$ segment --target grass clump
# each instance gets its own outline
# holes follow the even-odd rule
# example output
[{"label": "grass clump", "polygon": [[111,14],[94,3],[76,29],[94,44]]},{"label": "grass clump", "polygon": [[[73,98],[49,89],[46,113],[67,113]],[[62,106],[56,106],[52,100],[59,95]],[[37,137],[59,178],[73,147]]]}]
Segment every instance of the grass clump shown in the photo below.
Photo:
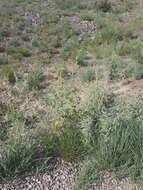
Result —
[{"label": "grass clump", "polygon": [[16,38],[12,38],[10,42],[10,45],[14,47],[19,47],[21,44],[20,39]]},{"label": "grass clump", "polygon": [[112,4],[110,0],[96,0],[95,5],[96,9],[104,12],[108,12],[112,10]]},{"label": "grass clump", "polygon": [[35,38],[32,38],[31,42],[33,47],[39,47],[40,46],[40,42],[39,42],[38,38],[34,37]]},{"label": "grass clump", "polygon": [[16,77],[14,72],[12,68],[8,66],[3,68],[2,68],[1,72],[2,78],[3,78],[7,79],[9,83],[14,84],[16,81]]},{"label": "grass clump", "polygon": [[[76,98],[74,93],[74,89],[70,87],[68,90],[68,88],[54,89],[54,92],[45,99],[48,103],[53,112],[54,118],[55,118],[54,123],[52,121],[52,135],[54,132],[54,136],[56,135],[56,146],[54,142],[54,148],[59,156],[63,158],[64,160],[69,161],[76,161],[80,160],[84,158],[88,151],[86,141],[83,134],[79,124],[80,118],[80,111],[76,111],[78,110],[76,103]],[[47,143],[43,143],[45,144],[49,144],[49,140],[48,135],[45,139]],[[47,153],[48,151],[48,146],[47,148]]]},{"label": "grass clump", "polygon": [[142,126],[143,128],[142,117],[142,97],[136,97],[134,100],[130,99],[130,101],[125,103],[120,102],[118,106],[113,107],[103,114],[100,120],[100,124],[98,136],[98,140],[95,144],[96,150],[96,158],[104,169],[107,168],[114,169],[123,175],[128,175],[136,179],[142,179],[142,167],[140,167],[142,164],[142,150],[143,146],[142,137],[143,133]]},{"label": "grass clump", "polygon": [[36,144],[35,140],[23,130],[18,127],[13,135],[9,138],[7,142],[0,142],[1,147],[0,152],[1,157],[0,158],[0,177],[1,179],[14,177],[28,170],[33,167],[34,159],[34,157],[36,153]]},{"label": "grass clump", "polygon": [[15,57],[20,57],[18,56],[22,57],[20,56],[24,57],[28,57],[31,56],[31,51],[30,53],[29,49],[25,48],[17,47],[14,47],[12,46],[8,48],[7,52],[9,55],[13,55]]},{"label": "grass clump", "polygon": [[5,65],[9,63],[8,58],[7,56],[0,56],[0,65]]},{"label": "grass clump", "polygon": [[57,67],[58,76],[63,77],[63,78],[68,77],[69,73],[68,69],[66,64],[62,63],[64,64],[58,64]]},{"label": "grass clump", "polygon": [[78,47],[79,49],[79,45],[78,38],[75,36],[74,36],[70,38],[64,45],[61,51],[60,55],[63,60],[68,60],[66,59],[71,58],[75,60],[75,59],[77,52]]},{"label": "grass clump", "polygon": [[43,43],[42,42],[39,46],[40,51],[44,53],[48,53],[49,52],[49,48],[47,44]]},{"label": "grass clump", "polygon": [[76,190],[86,190],[91,187],[92,184],[96,182],[98,178],[98,173],[96,172],[98,172],[96,168],[97,168],[96,164],[95,164],[94,160],[90,159],[86,159],[84,162],[82,167],[81,168],[76,181]]},{"label": "grass clump", "polygon": [[138,62],[131,58],[121,59],[123,58],[117,57],[116,56],[111,60],[109,60],[110,71],[109,76],[110,80],[118,80],[130,78],[137,79],[141,79],[143,75],[143,69],[142,64],[138,63]]},{"label": "grass clump", "polygon": [[78,161],[84,158],[87,153],[86,145],[85,144],[85,140],[83,135],[80,129],[79,129],[75,127],[69,126],[70,127],[65,127],[62,131],[61,129],[59,140],[59,153],[62,158],[68,161]]},{"label": "grass clump", "polygon": [[48,132],[41,136],[41,143],[45,150],[46,155],[51,156],[58,156],[67,161],[78,161],[84,158],[87,153],[85,152],[87,151],[85,142],[84,137],[81,130],[78,128],[71,126],[67,126],[65,127],[61,127],[55,130],[52,130],[52,132]]},{"label": "grass clump", "polygon": [[52,62],[51,61],[50,59],[44,59],[46,60],[42,60],[42,65],[48,65]]},{"label": "grass clump", "polygon": [[82,75],[81,77],[82,81],[87,82],[89,82],[95,80],[96,76],[96,74],[94,68],[88,68]]},{"label": "grass clump", "polygon": [[55,1],[56,3],[59,8],[63,10],[67,9],[71,10],[75,10],[79,9],[80,5],[81,7],[81,2],[78,0],[79,1],[73,0],[64,0],[66,1],[58,0],[60,1],[56,0]]},{"label": "grass clump", "polygon": [[34,71],[34,72],[29,74],[27,82],[27,86],[29,90],[35,90],[40,88],[40,84],[44,78],[43,72],[40,70],[36,70],[38,71]]},{"label": "grass clump", "polygon": [[[65,85],[56,86],[56,88],[52,88],[48,94],[43,97],[46,102],[49,106],[49,108],[54,116],[55,119],[55,116],[59,118],[63,118],[64,119],[70,116],[74,113],[76,112],[77,108],[77,91],[75,87],[67,86],[64,84]],[[76,116],[76,114],[73,115]],[[77,116],[79,115],[78,113]]]},{"label": "grass clump", "polygon": [[85,51],[82,49],[80,49],[77,54],[76,59],[76,64],[81,66],[85,66]]},{"label": "grass clump", "polygon": [[0,133],[0,141],[4,141],[7,137],[7,128],[9,127],[8,123],[5,118],[5,117],[7,113],[8,108],[7,105],[1,103],[0,106],[0,130],[1,128]]}]

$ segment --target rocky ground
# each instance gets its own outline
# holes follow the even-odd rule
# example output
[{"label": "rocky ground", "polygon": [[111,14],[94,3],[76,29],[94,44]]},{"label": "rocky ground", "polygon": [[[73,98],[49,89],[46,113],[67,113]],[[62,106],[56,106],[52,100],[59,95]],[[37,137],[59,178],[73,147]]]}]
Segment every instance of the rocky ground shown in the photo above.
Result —
[{"label": "rocky ground", "polygon": [[[46,172],[40,175],[33,174],[23,178],[17,179],[12,182],[6,184],[0,185],[0,190],[76,190],[80,190],[75,188],[75,184],[77,172],[78,172],[77,167],[71,164],[59,159],[52,159],[48,165]],[[114,175],[109,172],[104,172],[99,174],[99,176],[98,180],[87,189],[84,190],[142,190],[143,188],[139,187],[135,184],[131,184],[129,180],[125,178],[121,180],[116,179]]]},{"label": "rocky ground", "polygon": [[48,167],[45,173],[40,175],[31,175],[27,177],[24,177],[20,179],[16,179],[16,180],[10,183],[6,184],[0,185],[0,190],[59,190],[74,190],[74,184],[76,173],[76,169],[70,164],[58,159],[53,159],[48,166]]}]

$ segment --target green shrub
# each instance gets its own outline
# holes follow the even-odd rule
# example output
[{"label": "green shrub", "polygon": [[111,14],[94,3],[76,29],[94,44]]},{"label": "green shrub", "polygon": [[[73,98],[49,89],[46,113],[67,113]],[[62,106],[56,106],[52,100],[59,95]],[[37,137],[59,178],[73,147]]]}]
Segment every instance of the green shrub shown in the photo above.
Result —
[{"label": "green shrub", "polygon": [[27,82],[27,86],[29,90],[38,89],[40,88],[40,84],[44,77],[43,72],[40,70],[38,70],[34,72],[29,74]]}]

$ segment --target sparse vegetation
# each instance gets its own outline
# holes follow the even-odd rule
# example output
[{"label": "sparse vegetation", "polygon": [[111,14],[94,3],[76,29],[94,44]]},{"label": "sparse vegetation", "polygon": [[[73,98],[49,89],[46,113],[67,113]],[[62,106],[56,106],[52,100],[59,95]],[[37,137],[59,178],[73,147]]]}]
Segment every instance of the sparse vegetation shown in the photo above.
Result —
[{"label": "sparse vegetation", "polygon": [[34,171],[39,171],[39,166],[44,169],[48,169],[48,158],[52,159],[58,157],[67,162],[76,163],[78,167],[78,175],[76,178],[76,190],[86,190],[96,183],[98,179],[100,171],[104,171],[109,170],[119,177],[128,177],[133,181],[141,184],[143,177],[143,101],[142,95],[143,91],[143,59],[142,30],[143,20],[140,0],[116,0],[60,0],[46,1],[35,0],[31,1],[27,0],[0,0],[0,21],[1,25],[0,30],[0,181],[12,180],[24,174],[31,173]]}]

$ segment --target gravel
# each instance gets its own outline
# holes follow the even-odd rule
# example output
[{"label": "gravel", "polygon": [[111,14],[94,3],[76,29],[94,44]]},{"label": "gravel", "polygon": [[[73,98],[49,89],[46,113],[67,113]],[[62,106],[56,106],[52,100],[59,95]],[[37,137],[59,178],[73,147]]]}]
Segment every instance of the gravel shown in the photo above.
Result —
[{"label": "gravel", "polygon": [[[51,160],[53,161],[48,164],[48,167],[45,173],[40,175],[31,175],[27,177],[17,179],[10,183],[0,185],[0,190],[75,190],[75,186],[75,182],[78,170],[76,165],[73,166],[71,163],[68,163],[60,159]],[[130,183],[130,181],[126,178],[119,180],[114,177],[112,173],[108,172],[104,172],[99,174],[100,176],[98,180],[87,189],[83,189],[86,190],[143,190],[143,187],[138,187],[137,185]],[[76,189],[76,190],[80,190],[81,189]]]},{"label": "gravel", "polygon": [[76,171],[75,167],[71,164],[59,159],[56,160],[56,161],[51,164],[48,165],[47,172],[43,174],[39,175],[33,175],[26,177],[22,179],[17,179],[14,181],[13,182],[1,185],[0,186],[0,190],[74,190],[74,183],[77,169]]}]

